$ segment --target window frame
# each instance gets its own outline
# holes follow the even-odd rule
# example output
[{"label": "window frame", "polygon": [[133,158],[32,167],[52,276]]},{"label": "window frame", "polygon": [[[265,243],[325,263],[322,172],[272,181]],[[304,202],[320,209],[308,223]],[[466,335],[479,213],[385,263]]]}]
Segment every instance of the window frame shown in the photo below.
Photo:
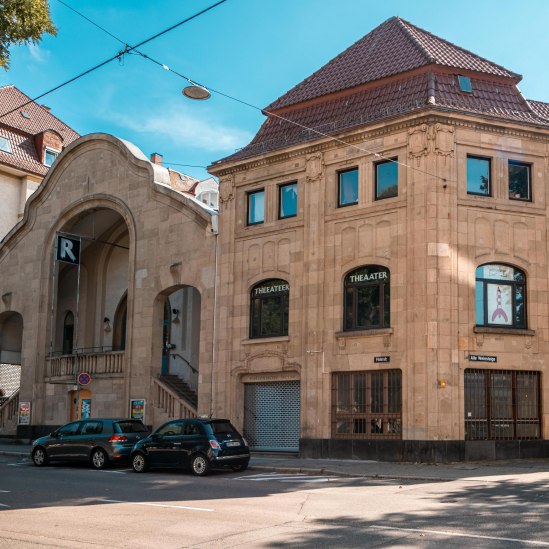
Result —
[{"label": "window frame", "polygon": [[[466,154],[466,191],[467,195],[475,196],[488,197],[493,197],[492,182],[492,158],[488,157],[470,154]],[[488,163],[488,193],[480,193],[469,191],[469,181],[468,177],[469,173],[468,166],[468,159],[487,161]]]},{"label": "window frame", "polygon": [[470,77],[469,76],[461,75],[457,75],[458,85],[461,92],[469,94],[472,94],[473,92],[472,82]]},{"label": "window frame", "polygon": [[[395,157],[384,160],[379,161],[374,163],[374,200],[377,201],[398,197],[399,184],[398,169],[398,157]],[[397,177],[396,194],[389,196],[379,196],[378,187],[378,183],[379,177],[378,168],[383,165],[387,165],[388,164],[395,164],[397,171]]]},{"label": "window frame", "polygon": [[[358,267],[350,271],[344,276],[343,287],[343,331],[348,332],[368,330],[386,329],[390,327],[391,323],[390,312],[390,290],[391,282],[390,269],[384,266],[375,264],[366,264]],[[366,287],[375,287],[379,288],[379,324],[374,326],[359,326],[358,321],[358,289]],[[350,277],[364,269],[377,269],[377,272],[385,272],[387,276],[382,279],[384,280],[351,282]],[[352,309],[352,324],[350,328],[347,323],[349,307]],[[352,289],[352,299],[350,304],[349,301],[347,289]],[[387,299],[389,311],[385,312],[385,303]]]},{"label": "window frame", "polygon": [[[246,194],[247,212],[246,216],[247,226],[251,226],[260,225],[265,223],[265,188],[259,188],[261,189],[256,189],[252,191],[248,191]],[[256,221],[252,222],[250,219],[251,210],[250,209],[250,200],[253,195],[260,194],[258,193],[263,193],[263,217],[261,221]]]},{"label": "window frame", "polygon": [[[475,270],[475,326],[480,327],[495,328],[507,330],[523,330],[528,329],[527,300],[527,277],[525,272],[521,269],[509,264],[501,263],[486,263],[477,266]],[[488,284],[495,284],[503,286],[510,286],[512,294],[512,317],[513,321],[511,325],[500,324],[488,322]],[[513,278],[517,272],[523,275],[523,281],[486,278],[479,278],[477,273],[480,267],[499,266],[513,269]],[[521,326],[516,323],[516,314],[517,302],[516,298],[518,285],[522,287],[523,303],[522,322]],[[477,292],[479,283],[482,283],[482,303],[483,307],[482,314],[484,324],[477,324],[478,314],[478,303]]]},{"label": "window frame", "polygon": [[[55,161],[58,157],[61,151],[59,151],[50,147],[46,147],[44,151],[44,162],[43,162],[46,167],[51,167]],[[48,152],[54,154],[54,159],[49,165],[46,160],[47,158]]]},{"label": "window frame", "polygon": [[7,146],[8,147],[4,148],[0,145],[0,151],[3,152],[10,154],[13,154],[13,150],[12,147],[11,142],[8,137],[4,135],[0,135],[0,143],[2,143],[1,139],[6,141],[5,142]]},{"label": "window frame", "polygon": [[[523,202],[532,202],[532,164],[530,163],[515,160],[511,159],[508,159],[507,167],[508,183],[508,199],[511,200]],[[522,198],[512,197],[510,193],[510,165],[519,166],[527,168],[528,176],[528,181],[527,185],[528,193],[528,198]]]},{"label": "window frame", "polygon": [[402,369],[378,369],[347,372],[332,372],[331,429],[332,439],[402,439]]},{"label": "window frame", "polygon": [[[360,174],[359,167],[355,165],[355,167],[345,169],[337,171],[338,184],[337,189],[337,200],[338,208],[342,208],[359,204],[359,196],[360,195],[359,188],[360,184],[359,179]],[[356,201],[343,203],[341,202],[342,194],[341,192],[342,188],[342,175],[351,172],[356,172],[357,176],[356,181]]]},{"label": "window frame", "polygon": [[[297,217],[299,205],[298,181],[293,181],[291,182],[278,185],[278,218],[279,220]],[[282,215],[282,211],[283,199],[282,201],[283,193],[283,189],[290,186],[295,186],[296,190],[296,210],[294,214],[288,215]]]},{"label": "window frame", "polygon": [[[252,286],[249,293],[250,297],[249,322],[249,339],[259,339],[288,336],[289,330],[289,308],[290,286],[286,280],[277,278],[271,278],[262,280]],[[263,312],[264,302],[270,297],[280,297],[280,309],[278,313],[280,324],[280,331],[275,333],[263,334],[263,321],[264,323]],[[278,292],[267,292],[264,294],[258,294],[254,296],[254,291],[258,289],[263,285],[268,286],[268,284],[276,284],[286,286],[285,290]],[[259,324],[257,327],[254,322],[256,318],[255,311],[257,302],[259,311],[258,316]]]}]

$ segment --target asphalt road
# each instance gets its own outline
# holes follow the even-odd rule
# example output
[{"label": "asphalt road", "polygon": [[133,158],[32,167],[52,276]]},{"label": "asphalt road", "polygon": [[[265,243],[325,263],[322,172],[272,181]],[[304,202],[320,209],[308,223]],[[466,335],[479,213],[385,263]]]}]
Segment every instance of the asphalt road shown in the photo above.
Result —
[{"label": "asphalt road", "polygon": [[0,455],[0,548],[143,548],[166,549],[187,547],[208,548],[360,548],[549,547],[549,475],[545,473],[527,473],[510,476],[463,479],[448,482],[400,481],[253,472],[216,472],[205,478],[198,478],[185,471],[161,470],[139,475],[123,468],[96,471],[80,465],[56,465],[37,469],[29,461]]}]

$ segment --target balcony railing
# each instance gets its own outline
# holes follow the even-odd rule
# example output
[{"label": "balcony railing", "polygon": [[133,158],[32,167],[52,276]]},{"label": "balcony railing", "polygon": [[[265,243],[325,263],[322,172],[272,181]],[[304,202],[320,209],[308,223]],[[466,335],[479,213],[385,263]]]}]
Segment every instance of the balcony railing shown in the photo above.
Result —
[{"label": "balcony railing", "polygon": [[120,374],[124,372],[124,351],[98,351],[100,352],[83,353],[50,357],[46,359],[48,363],[48,377],[53,377],[74,376],[80,373],[85,372],[91,374]]}]

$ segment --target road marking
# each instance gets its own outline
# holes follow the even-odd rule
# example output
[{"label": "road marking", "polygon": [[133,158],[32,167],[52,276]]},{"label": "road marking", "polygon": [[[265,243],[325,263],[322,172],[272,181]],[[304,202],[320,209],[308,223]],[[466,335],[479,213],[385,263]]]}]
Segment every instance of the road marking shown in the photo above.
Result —
[{"label": "road marking", "polygon": [[320,483],[336,481],[341,479],[334,477],[320,476],[308,475],[292,474],[270,473],[263,474],[249,475],[235,478],[235,480],[246,480],[256,482],[273,481],[291,483]]},{"label": "road marking", "polygon": [[3,507],[10,508],[10,506],[5,504],[0,504],[0,507]]},{"label": "road marking", "polygon": [[11,493],[11,491],[9,490],[0,490],[0,493]]},{"label": "road marking", "polygon": [[135,502],[114,500],[102,498],[98,501],[101,501],[111,503],[119,503],[132,505],[145,506],[166,508],[170,508],[177,509],[198,511],[205,512],[213,512],[213,509],[202,508],[182,506],[163,504],[150,503],[142,502]]},{"label": "road marking", "polygon": [[450,531],[441,531],[437,530],[413,528],[394,527],[388,526],[374,525],[369,528],[381,530],[389,530],[413,532],[448,536],[453,537],[461,537],[466,538],[513,542],[532,545],[549,547],[549,542],[536,541],[532,540],[526,540],[513,538],[499,537],[479,535],[459,533]]},{"label": "road marking", "polygon": [[102,473],[120,474],[126,474],[126,472],[124,471],[106,470],[95,470]]}]

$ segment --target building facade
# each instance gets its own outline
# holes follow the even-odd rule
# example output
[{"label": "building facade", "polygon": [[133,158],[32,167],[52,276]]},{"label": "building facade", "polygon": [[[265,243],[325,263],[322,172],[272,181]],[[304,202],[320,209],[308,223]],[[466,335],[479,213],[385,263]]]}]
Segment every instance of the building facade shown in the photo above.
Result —
[{"label": "building facade", "polygon": [[397,18],[390,19],[265,109],[267,119],[252,142],[241,151],[210,166],[210,172],[220,178],[220,226],[216,304],[216,357],[213,380],[213,415],[229,416],[243,429],[253,449],[299,451],[305,456],[415,460],[435,460],[541,456],[549,455],[549,359],[548,262],[549,104],[525,100],[516,86],[521,76]]},{"label": "building facade", "polygon": [[0,434],[13,434],[28,439],[75,419],[89,417],[137,417],[155,427],[169,418],[209,414],[213,345],[213,311],[210,305],[214,300],[217,212],[189,193],[174,188],[169,170],[149,160],[135,146],[107,134],[91,134],[75,141],[65,149],[26,206],[23,218],[0,243],[0,361],[21,367],[21,388],[0,406]]}]

